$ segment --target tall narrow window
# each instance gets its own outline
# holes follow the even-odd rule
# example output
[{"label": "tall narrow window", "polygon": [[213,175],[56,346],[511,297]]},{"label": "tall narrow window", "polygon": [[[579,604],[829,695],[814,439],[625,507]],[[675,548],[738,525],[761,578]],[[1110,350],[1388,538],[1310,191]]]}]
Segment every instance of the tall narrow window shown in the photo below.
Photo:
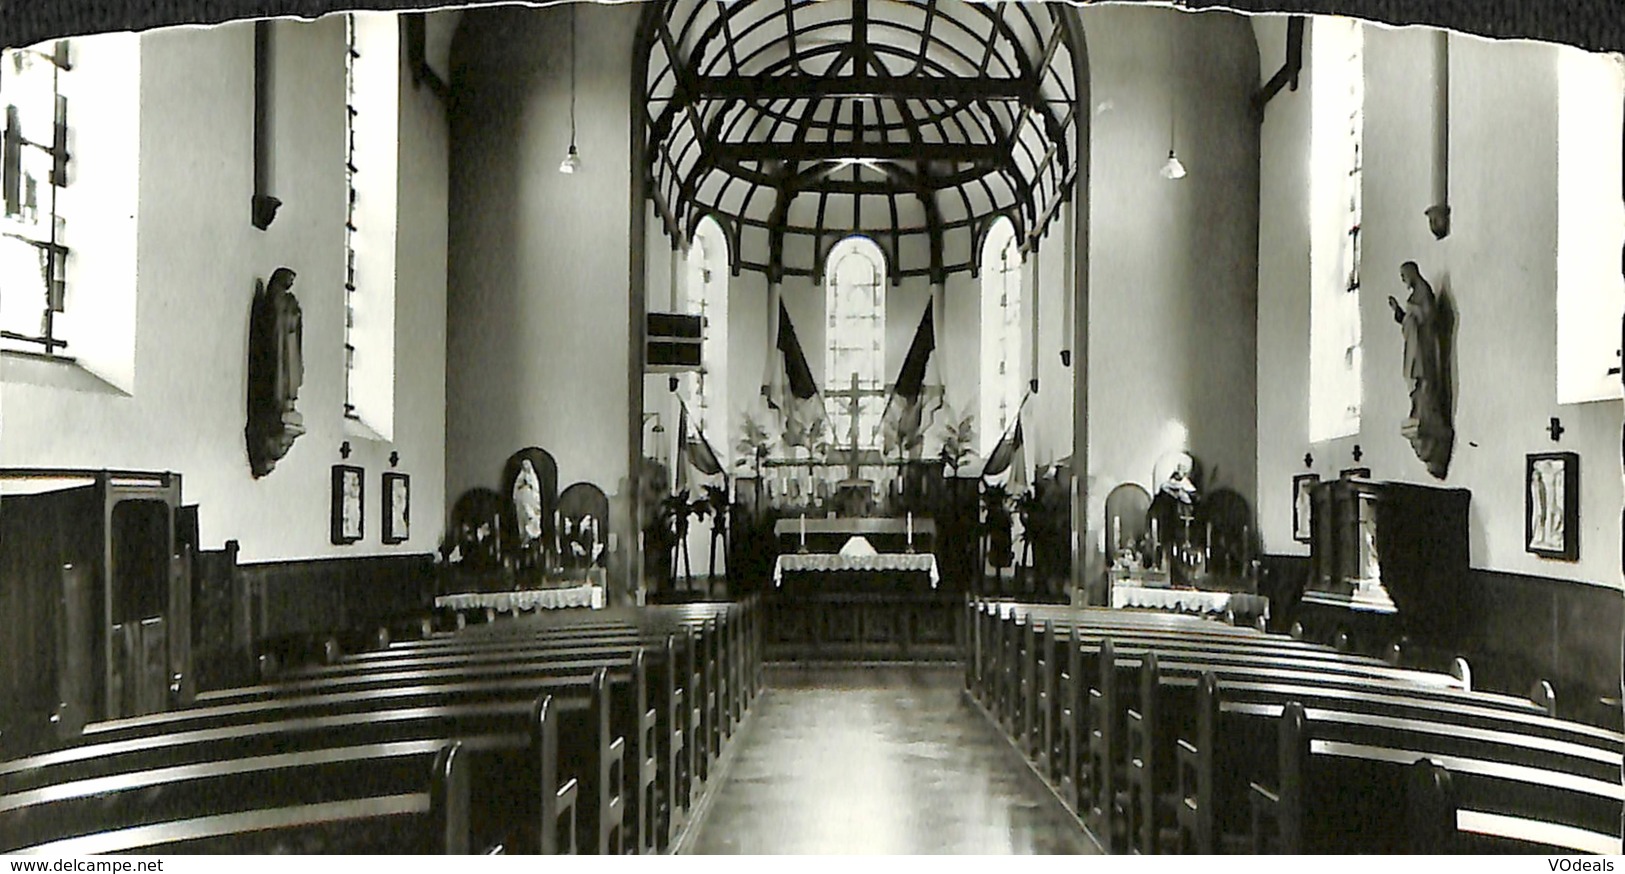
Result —
[{"label": "tall narrow window", "polygon": [[1352,435],[1359,431],[1363,398],[1360,300],[1361,198],[1364,90],[1362,25],[1358,20],[1318,16],[1313,23],[1311,69],[1312,89],[1310,209],[1311,240],[1309,436],[1314,442]]},{"label": "tall narrow window", "polygon": [[346,16],[346,134],[344,164],[347,187],[344,277],[345,303],[344,361],[345,365],[345,415],[359,435],[390,441],[393,431],[395,354],[395,267],[400,69],[398,23],[395,14],[353,14]]},{"label": "tall narrow window", "polygon": [[824,392],[828,404],[834,445],[865,450],[880,449],[880,425],[885,403],[884,343],[885,321],[884,283],[886,274],[884,256],[878,245],[868,238],[856,236],[839,241],[832,249],[825,268],[827,326]]},{"label": "tall narrow window", "polygon": [[1621,398],[1621,382],[1616,369],[1620,366],[1620,322],[1625,310],[1625,281],[1618,258],[1625,235],[1625,206],[1622,202],[1621,130],[1625,115],[1625,79],[1616,56],[1589,53],[1576,48],[1558,47],[1558,77],[1557,368],[1557,401],[1564,404]]},{"label": "tall narrow window", "polygon": [[704,435],[725,466],[730,452],[727,395],[729,259],[726,236],[715,220],[708,217],[699,222],[690,245],[687,262],[686,312],[701,316],[703,334],[701,370],[688,375],[687,400],[691,414],[695,417],[694,427]]},{"label": "tall narrow window", "polygon": [[67,100],[61,89],[63,75],[70,69],[68,42],[59,42],[34,48],[0,52],[0,105],[4,106],[3,146],[0,150],[0,178],[3,182],[3,213],[0,217],[0,348],[49,355],[72,354],[60,325],[66,304],[65,270],[68,257],[59,198],[68,181]]},{"label": "tall narrow window", "polygon": [[1008,218],[995,219],[984,239],[981,254],[981,285],[980,332],[981,338],[978,443],[983,454],[988,454],[1008,428],[1013,427],[1025,385],[1022,372],[1023,350],[1022,292],[1023,262],[1014,227]]}]

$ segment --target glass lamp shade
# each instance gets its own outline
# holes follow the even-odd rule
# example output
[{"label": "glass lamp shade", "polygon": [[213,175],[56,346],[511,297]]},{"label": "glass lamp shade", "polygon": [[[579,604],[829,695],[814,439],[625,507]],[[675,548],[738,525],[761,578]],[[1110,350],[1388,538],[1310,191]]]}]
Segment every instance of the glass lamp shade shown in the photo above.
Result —
[{"label": "glass lamp shade", "polygon": [[1187,174],[1186,169],[1173,150],[1170,150],[1167,161],[1160,170],[1160,175],[1164,178],[1170,180],[1178,180],[1184,178]]},{"label": "glass lamp shade", "polygon": [[581,159],[577,147],[573,144],[569,147],[567,155],[559,166],[559,172],[565,174],[573,174],[581,167]]}]

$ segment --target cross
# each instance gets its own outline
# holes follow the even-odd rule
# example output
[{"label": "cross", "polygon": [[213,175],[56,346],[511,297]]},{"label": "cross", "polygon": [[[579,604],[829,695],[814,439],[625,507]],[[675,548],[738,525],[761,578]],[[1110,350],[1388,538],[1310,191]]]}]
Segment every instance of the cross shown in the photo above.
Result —
[{"label": "cross", "polygon": [[1353,460],[1357,463],[1363,458],[1363,451],[1360,445],[1356,444],[1353,448],[1352,453]]},{"label": "cross", "polygon": [[1566,429],[1562,425],[1558,417],[1552,417],[1547,428],[1549,434],[1553,442],[1558,442]]},{"label": "cross", "polygon": [[851,375],[849,408],[850,422],[849,436],[850,444],[850,451],[848,465],[848,480],[858,480],[860,402],[859,375],[855,370]]},{"label": "cross", "polygon": [[1306,468],[1312,468],[1313,464],[1313,457],[1311,453],[1306,452],[1304,456],[1304,463]]}]

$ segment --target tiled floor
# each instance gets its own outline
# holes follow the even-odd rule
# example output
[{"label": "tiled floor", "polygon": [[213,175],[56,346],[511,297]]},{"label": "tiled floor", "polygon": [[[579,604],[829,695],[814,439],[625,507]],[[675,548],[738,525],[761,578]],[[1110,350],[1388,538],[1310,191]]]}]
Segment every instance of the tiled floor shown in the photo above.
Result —
[{"label": "tiled floor", "polygon": [[962,673],[958,667],[904,666],[769,669],[768,690],[755,704],[751,722],[739,738],[734,763],[694,841],[693,852],[703,854],[757,853],[992,854],[1094,853],[1095,847],[984,717],[961,697]]}]

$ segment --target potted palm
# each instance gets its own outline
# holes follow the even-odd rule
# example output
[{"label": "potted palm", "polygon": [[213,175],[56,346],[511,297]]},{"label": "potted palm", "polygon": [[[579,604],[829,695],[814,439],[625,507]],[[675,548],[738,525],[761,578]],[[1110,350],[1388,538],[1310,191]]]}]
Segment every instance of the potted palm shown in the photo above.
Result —
[{"label": "potted palm", "polygon": [[947,414],[947,422],[944,428],[942,445],[939,454],[947,470],[947,475],[952,478],[958,477],[960,467],[972,456],[974,444],[974,413],[969,413],[961,417],[945,406],[944,410]]}]

